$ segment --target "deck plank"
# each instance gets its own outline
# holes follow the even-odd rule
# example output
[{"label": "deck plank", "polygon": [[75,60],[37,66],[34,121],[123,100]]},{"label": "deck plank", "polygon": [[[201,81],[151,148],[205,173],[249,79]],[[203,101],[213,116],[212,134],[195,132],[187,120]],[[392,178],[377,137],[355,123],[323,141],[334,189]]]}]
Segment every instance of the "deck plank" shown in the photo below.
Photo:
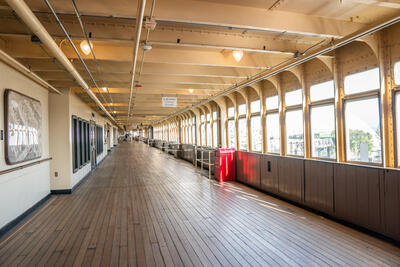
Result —
[{"label": "deck plank", "polygon": [[54,196],[20,224],[0,239],[0,266],[206,266],[275,266],[279,265],[302,266],[400,266],[400,248],[371,236],[324,218],[240,184],[232,182],[220,184],[201,175],[191,164],[140,143],[125,143],[118,146],[73,194]]}]

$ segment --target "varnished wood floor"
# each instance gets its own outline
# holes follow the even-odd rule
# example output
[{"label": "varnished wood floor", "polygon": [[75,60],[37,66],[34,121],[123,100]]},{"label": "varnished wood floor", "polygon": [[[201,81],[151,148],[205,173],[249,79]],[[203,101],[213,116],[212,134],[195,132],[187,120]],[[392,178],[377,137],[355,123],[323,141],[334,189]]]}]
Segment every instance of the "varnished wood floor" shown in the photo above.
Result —
[{"label": "varnished wood floor", "polygon": [[400,264],[400,249],[382,241],[313,214],[236,183],[217,184],[196,173],[192,165],[140,143],[129,144],[125,143],[116,148],[111,154],[73,194],[52,196],[48,202],[0,240],[0,266],[34,266],[39,265],[56,266],[127,266],[164,266],[269,266],[338,266],[395,266]]}]

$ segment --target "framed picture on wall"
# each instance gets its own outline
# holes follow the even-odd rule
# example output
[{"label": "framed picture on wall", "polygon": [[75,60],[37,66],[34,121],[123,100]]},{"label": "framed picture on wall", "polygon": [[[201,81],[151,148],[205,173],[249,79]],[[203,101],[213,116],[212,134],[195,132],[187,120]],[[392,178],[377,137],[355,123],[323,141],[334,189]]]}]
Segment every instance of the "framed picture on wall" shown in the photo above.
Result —
[{"label": "framed picture on wall", "polygon": [[42,156],[42,109],[40,101],[27,96],[11,89],[6,89],[4,95],[4,99],[5,145],[5,159],[7,164],[11,165],[39,158]]}]

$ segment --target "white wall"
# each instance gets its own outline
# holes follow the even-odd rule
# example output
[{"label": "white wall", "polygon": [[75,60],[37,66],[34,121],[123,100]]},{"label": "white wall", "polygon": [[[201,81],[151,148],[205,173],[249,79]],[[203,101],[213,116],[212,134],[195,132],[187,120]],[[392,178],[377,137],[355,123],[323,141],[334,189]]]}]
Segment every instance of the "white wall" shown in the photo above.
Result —
[{"label": "white wall", "polygon": [[[23,213],[45,197],[50,193],[50,161],[46,162],[6,174],[0,176],[0,229]],[[42,159],[49,157],[49,130],[48,125],[49,121],[48,114],[48,91],[13,69],[0,61],[0,121],[1,129],[4,130],[4,91],[6,88],[15,90],[40,101],[42,109]],[[1,140],[2,149],[0,149],[0,170],[4,170],[28,163],[28,162],[12,165],[7,165],[5,161],[4,148],[4,140]]]},{"label": "white wall", "polygon": [[[62,90],[63,95],[51,94],[49,96],[49,127],[50,133],[49,137],[50,147],[50,154],[54,157],[50,165],[51,186],[51,190],[71,189],[70,171],[72,167],[72,162],[70,159],[71,141],[70,136],[71,128],[69,108],[69,90]],[[58,176],[54,175],[57,171]]]}]

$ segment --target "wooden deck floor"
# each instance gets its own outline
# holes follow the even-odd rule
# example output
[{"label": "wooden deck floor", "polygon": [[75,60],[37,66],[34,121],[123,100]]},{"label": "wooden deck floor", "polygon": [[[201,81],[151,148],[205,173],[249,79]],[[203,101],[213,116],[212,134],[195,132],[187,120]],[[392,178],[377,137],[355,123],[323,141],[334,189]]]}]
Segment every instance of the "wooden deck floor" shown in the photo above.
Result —
[{"label": "wooden deck floor", "polygon": [[400,249],[382,241],[331,221],[236,183],[212,183],[196,172],[192,165],[139,143],[129,144],[125,143],[116,148],[97,170],[71,195],[56,195],[18,226],[0,240],[0,266],[18,265],[23,266],[45,265],[50,266],[127,266],[174,266],[266,266],[270,265],[295,266],[348,266],[395,266],[400,264]]}]

